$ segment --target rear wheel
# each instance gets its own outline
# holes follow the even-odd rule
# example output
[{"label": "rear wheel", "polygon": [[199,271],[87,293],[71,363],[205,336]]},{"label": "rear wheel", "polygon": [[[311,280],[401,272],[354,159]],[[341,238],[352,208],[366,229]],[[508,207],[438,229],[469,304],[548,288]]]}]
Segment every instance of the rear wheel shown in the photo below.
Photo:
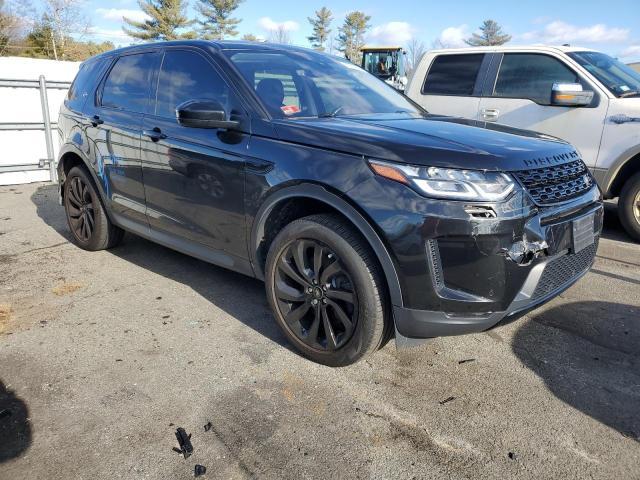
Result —
[{"label": "rear wheel", "polygon": [[82,167],[75,166],[71,169],[66,177],[64,184],[64,203],[68,225],[77,245],[86,250],[95,251],[114,247],[121,241],[124,231],[111,223],[103,207],[93,182],[86,170]]},{"label": "rear wheel", "polygon": [[351,364],[376,350],[385,339],[385,291],[380,270],[368,245],[352,227],[336,215],[315,215],[294,221],[283,229],[274,240],[268,254],[266,269],[266,282],[267,295],[276,320],[292,344],[305,356],[317,362],[331,366],[343,366]]},{"label": "rear wheel", "polygon": [[620,221],[627,232],[635,241],[640,241],[640,171],[629,179],[623,186],[618,202],[618,210]]}]

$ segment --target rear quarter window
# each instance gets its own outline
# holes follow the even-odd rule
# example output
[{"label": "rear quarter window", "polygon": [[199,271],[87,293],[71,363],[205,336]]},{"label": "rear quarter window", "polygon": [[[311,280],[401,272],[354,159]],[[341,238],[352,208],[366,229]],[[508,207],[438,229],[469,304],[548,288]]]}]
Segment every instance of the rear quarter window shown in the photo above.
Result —
[{"label": "rear quarter window", "polygon": [[91,59],[81,65],[79,70],[71,86],[68,91],[65,103],[68,108],[75,111],[81,111],[87,98],[92,94],[108,62],[107,58],[100,58],[96,59]]},{"label": "rear quarter window", "polygon": [[468,96],[473,95],[474,89],[484,56],[484,54],[457,54],[455,55],[438,55],[433,61],[430,67],[424,82],[422,90],[422,94],[441,95]]}]

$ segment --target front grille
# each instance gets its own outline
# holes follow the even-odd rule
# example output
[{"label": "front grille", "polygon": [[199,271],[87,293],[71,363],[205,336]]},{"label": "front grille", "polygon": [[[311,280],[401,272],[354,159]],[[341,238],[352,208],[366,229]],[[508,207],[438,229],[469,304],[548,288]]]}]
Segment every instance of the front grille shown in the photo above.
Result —
[{"label": "front grille", "polygon": [[537,205],[546,205],[565,201],[578,196],[590,189],[595,183],[583,160],[579,159],[565,164],[514,172],[514,174],[533,199]]},{"label": "front grille", "polygon": [[587,270],[593,262],[597,251],[598,239],[596,238],[593,244],[585,248],[576,254],[567,254],[549,262],[545,267],[539,282],[532,296],[533,301],[550,294],[560,288],[567,285],[578,276]]}]

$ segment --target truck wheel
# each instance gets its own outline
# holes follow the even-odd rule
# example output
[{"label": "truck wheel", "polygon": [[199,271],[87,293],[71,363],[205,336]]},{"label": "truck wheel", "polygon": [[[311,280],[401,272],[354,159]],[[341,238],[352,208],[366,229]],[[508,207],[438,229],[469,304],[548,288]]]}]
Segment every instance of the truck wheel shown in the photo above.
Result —
[{"label": "truck wheel", "polygon": [[294,221],[285,227],[275,238],[269,250],[266,264],[265,281],[268,300],[277,322],[291,343],[306,357],[328,366],[344,366],[354,363],[378,349],[385,336],[386,291],[380,269],[370,248],[355,229],[337,215],[314,215]]},{"label": "truck wheel", "polygon": [[618,202],[618,212],[621,223],[628,234],[636,241],[640,241],[640,171],[629,179],[623,186]]},{"label": "truck wheel", "polygon": [[93,251],[111,248],[117,245],[122,239],[124,231],[112,224],[107,216],[93,182],[91,178],[84,168],[76,166],[71,169],[66,177],[64,184],[64,204],[68,225],[77,245],[83,249]]}]

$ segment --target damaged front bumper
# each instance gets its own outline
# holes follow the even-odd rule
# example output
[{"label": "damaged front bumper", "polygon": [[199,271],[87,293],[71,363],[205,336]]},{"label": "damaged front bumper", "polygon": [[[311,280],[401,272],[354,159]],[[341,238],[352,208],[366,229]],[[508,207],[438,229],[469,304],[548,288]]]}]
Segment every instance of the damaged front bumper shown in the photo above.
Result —
[{"label": "damaged front bumper", "polygon": [[[492,206],[496,215],[491,218],[465,218],[472,228],[460,226],[461,218],[437,218],[434,236],[427,235],[423,238],[426,253],[425,260],[427,276],[416,275],[405,277],[408,295],[404,304],[393,307],[397,336],[416,339],[481,332],[517,318],[553,298],[568,288],[587,273],[594,261],[602,225],[603,209],[598,193],[595,189],[587,195],[557,207],[539,208],[531,204],[526,197],[513,200],[520,203],[515,209],[513,205]],[[422,295],[416,292],[415,278],[423,278]],[[433,225],[433,218],[425,217],[426,223]]]}]

